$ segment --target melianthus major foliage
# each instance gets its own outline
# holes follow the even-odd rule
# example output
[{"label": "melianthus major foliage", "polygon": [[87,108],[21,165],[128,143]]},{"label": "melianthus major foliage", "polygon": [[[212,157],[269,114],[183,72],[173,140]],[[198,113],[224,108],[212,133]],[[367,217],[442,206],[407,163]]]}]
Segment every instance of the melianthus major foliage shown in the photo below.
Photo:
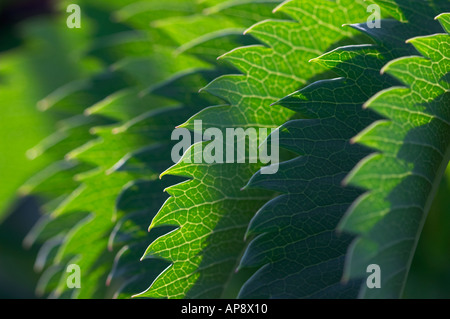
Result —
[{"label": "melianthus major foliage", "polygon": [[[43,296],[66,298],[148,297],[153,298],[401,298],[421,230],[450,158],[449,38],[450,6],[447,1],[381,0],[377,1],[323,0],[214,0],[116,1],[80,1],[86,28],[71,32],[64,30],[64,19],[47,22],[47,32],[62,40],[69,33],[71,49],[80,68],[37,104],[55,122],[55,131],[26,153],[43,168],[20,188],[21,193],[38,195],[45,200],[43,216],[24,241],[28,245],[43,243],[35,265],[43,274],[36,290]],[[285,152],[277,174],[261,175],[263,163],[241,164],[171,163],[171,133],[177,125],[195,131],[194,121],[202,120],[203,128],[278,128],[281,147]],[[377,263],[382,269],[382,289],[365,289],[366,266]],[[66,266],[75,263],[81,266],[84,284],[82,289],[68,290]],[[367,25],[367,5],[373,3],[380,6],[383,17],[380,29]],[[195,158],[195,153],[207,147],[211,141],[202,141],[183,156]],[[47,48],[54,46],[54,39],[40,44]],[[75,62],[62,60],[70,68]]]}]

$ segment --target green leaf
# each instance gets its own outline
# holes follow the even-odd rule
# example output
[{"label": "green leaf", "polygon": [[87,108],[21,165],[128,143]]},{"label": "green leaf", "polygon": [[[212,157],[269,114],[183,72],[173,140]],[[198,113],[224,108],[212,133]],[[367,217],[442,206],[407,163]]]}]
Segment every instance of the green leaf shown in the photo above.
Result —
[{"label": "green leaf", "polygon": [[[318,58],[319,63],[334,66],[335,71],[349,77],[315,82],[278,103],[299,112],[308,118],[290,121],[280,127],[280,145],[300,155],[292,160],[282,163],[278,172],[270,176],[255,173],[248,186],[275,190],[286,194],[273,199],[259,211],[250,223],[248,235],[259,235],[250,244],[241,262],[242,266],[257,266],[261,267],[242,289],[240,297],[273,298],[323,298],[356,297],[358,282],[353,282],[346,286],[340,283],[347,247],[351,240],[351,236],[337,236],[335,232],[336,226],[348,206],[359,193],[356,189],[341,187],[341,181],[347,173],[367,152],[363,147],[349,145],[349,139],[375,119],[374,114],[361,109],[360,105],[370,97],[370,92],[376,92],[390,83],[388,79],[379,77],[377,71],[383,64],[380,54],[372,45],[339,48]],[[370,85],[360,85],[357,78],[374,78]]]},{"label": "green leaf", "polygon": [[[358,235],[349,252],[349,257],[344,276],[350,278],[363,276],[367,265],[376,263],[382,268],[381,289],[362,289],[360,296],[367,298],[396,298],[402,295],[410,266],[426,217],[450,158],[450,132],[449,87],[448,75],[450,71],[450,38],[448,34],[435,34],[428,36],[416,37],[406,41],[413,45],[422,56],[413,56],[396,59],[383,66],[382,72],[393,76],[401,82],[402,86],[393,87],[380,92],[371,98],[364,106],[382,115],[385,119],[374,123],[355,137],[353,141],[372,148],[378,152],[363,159],[346,178],[347,183],[369,190],[355,201],[342,221],[340,228]],[[437,17],[448,33],[449,13]]]},{"label": "green leaf", "polygon": [[[423,21],[420,26],[402,24],[393,20],[381,20],[382,29],[370,29],[366,24],[352,25],[354,29],[359,30],[373,39],[376,44],[355,46],[344,46],[323,55],[313,61],[333,70],[340,78],[317,82],[278,102],[295,111],[305,119],[292,121],[283,125],[280,130],[280,145],[298,154],[297,158],[281,163],[278,173],[272,176],[266,176],[259,173],[252,177],[249,186],[279,191],[285,194],[274,199],[261,208],[250,224],[248,235],[258,235],[250,244],[241,262],[242,265],[257,266],[261,268],[244,284],[240,297],[260,298],[265,297],[280,298],[307,297],[311,298],[356,297],[358,293],[358,281],[361,275],[343,279],[354,289],[346,289],[341,284],[342,271],[351,237],[346,234],[336,234],[335,230],[342,216],[361,191],[352,187],[343,187],[340,183],[357,162],[370,153],[368,149],[351,142],[351,138],[361,130],[380,117],[369,110],[361,109],[363,105],[374,93],[398,83],[387,76],[380,76],[380,70],[387,61],[397,57],[414,53],[413,49],[403,43],[410,35],[436,29],[431,17],[427,17],[427,24]],[[421,10],[420,15],[432,11],[428,5]],[[328,281],[323,286],[325,276]],[[360,271],[365,273],[366,267]]]},{"label": "green leaf", "polygon": [[[155,281],[143,296],[173,298],[214,298],[223,297],[234,277],[240,259],[247,245],[244,238],[248,224],[256,211],[274,195],[272,191],[247,189],[240,191],[252,175],[263,164],[188,164],[182,160],[162,174],[189,177],[188,181],[169,187],[166,191],[171,195],[152,222],[151,229],[163,225],[171,225],[178,228],[159,238],[149,246],[146,255],[164,258],[172,263]],[[295,20],[271,20],[260,22],[246,32],[268,46],[258,45],[238,48],[222,56],[244,74],[240,75],[226,75],[215,80],[202,90],[224,99],[231,105],[208,107],[181,126],[194,129],[194,120],[202,120],[204,129],[214,127],[224,130],[231,127],[276,128],[290,118],[295,112],[271,104],[321,75],[326,70],[322,65],[306,63],[343,40],[348,41],[356,33],[352,29],[340,27],[351,19],[364,19],[366,8],[357,1],[314,1],[289,1],[277,8],[277,12],[289,15]],[[192,155],[184,155],[193,159],[208,145],[203,143],[192,146]],[[319,282],[314,289],[319,292],[328,283]],[[340,251],[345,251],[346,245],[340,245]],[[287,292],[284,296],[293,296]]]}]

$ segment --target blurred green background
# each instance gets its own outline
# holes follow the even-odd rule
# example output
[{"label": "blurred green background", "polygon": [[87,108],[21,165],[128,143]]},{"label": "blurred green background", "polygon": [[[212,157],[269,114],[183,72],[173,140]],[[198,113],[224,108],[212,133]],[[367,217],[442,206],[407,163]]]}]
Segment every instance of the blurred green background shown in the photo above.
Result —
[{"label": "blurred green background", "polygon": [[[39,247],[25,249],[22,244],[24,238],[39,217],[39,199],[21,195],[20,186],[37,171],[51,162],[52,158],[42,157],[32,161],[27,158],[27,151],[55,130],[55,123],[62,116],[55,112],[40,112],[37,107],[38,102],[59,87],[75,79],[82,78],[95,70],[95,65],[86,66],[78,61],[74,52],[90,45],[90,27],[70,33],[65,26],[65,12],[56,10],[51,0],[1,0],[0,5],[0,298],[35,298],[35,289],[39,276],[33,269]],[[427,220],[417,250],[404,294],[404,298],[450,298],[450,169],[448,169]]]},{"label": "blurred green background", "polygon": [[35,298],[34,292],[39,275],[32,270],[39,246],[28,250],[24,249],[22,243],[26,235],[39,217],[39,199],[25,196],[25,190],[20,188],[27,180],[55,160],[49,156],[41,156],[31,160],[27,154],[30,149],[54,132],[58,120],[65,117],[57,111],[41,112],[37,106],[39,101],[62,86],[74,80],[86,77],[97,69],[94,65],[85,65],[85,61],[80,62],[77,54],[89,46],[91,28],[87,23],[83,29],[68,29],[66,25],[66,15],[61,1],[43,0],[1,0],[0,5],[0,181],[0,298]]}]

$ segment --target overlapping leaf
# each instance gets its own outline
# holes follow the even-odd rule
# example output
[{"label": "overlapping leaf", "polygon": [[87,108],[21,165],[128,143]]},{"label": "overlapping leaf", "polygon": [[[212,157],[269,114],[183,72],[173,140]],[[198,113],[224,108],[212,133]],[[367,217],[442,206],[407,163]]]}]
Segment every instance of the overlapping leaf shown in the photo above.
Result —
[{"label": "overlapping leaf", "polygon": [[408,40],[422,56],[405,57],[391,61],[383,67],[382,72],[391,75],[400,81],[401,85],[381,91],[364,104],[365,108],[375,111],[386,118],[374,123],[355,137],[352,141],[372,148],[377,151],[361,161],[346,179],[346,183],[369,190],[356,200],[347,213],[341,224],[341,229],[358,235],[349,252],[349,258],[345,273],[345,278],[362,276],[366,266],[370,264],[377,264],[382,268],[381,289],[370,290],[363,287],[360,296],[368,298],[396,298],[401,296],[403,291],[413,256],[424,222],[450,158],[450,100],[448,75],[450,71],[450,49],[449,24],[450,14],[443,14],[437,17],[447,33],[440,33],[414,38]]},{"label": "overlapping leaf", "polygon": [[[429,19],[431,9],[428,3],[421,3],[419,13],[412,9],[412,3],[399,1],[400,5],[379,1],[386,11],[396,17],[406,17],[428,16],[425,24],[422,18],[420,25],[401,23],[391,20],[382,20],[382,29],[372,29],[364,24],[352,26],[373,38],[375,45],[341,47],[314,60],[336,72],[341,78],[317,82],[282,100],[280,104],[296,111],[307,119],[288,122],[280,128],[280,145],[298,153],[299,157],[281,164],[279,172],[273,176],[255,175],[248,186],[277,190],[285,194],[271,201],[260,210],[250,224],[249,235],[259,235],[250,244],[240,264],[247,266],[257,266],[261,267],[243,287],[240,297],[310,297],[314,298],[335,296],[342,297],[356,297],[359,290],[355,281],[363,277],[352,276],[353,290],[344,290],[340,282],[348,245],[352,239],[346,234],[336,234],[336,228],[342,216],[361,191],[351,187],[343,187],[340,183],[357,162],[370,153],[368,149],[351,143],[351,138],[368,125],[378,118],[374,112],[362,109],[362,105],[375,93],[394,84],[393,80],[378,73],[382,66],[395,57],[414,54],[414,50],[403,43],[411,35],[420,34],[437,28]],[[358,264],[359,275],[364,274],[368,265]],[[325,279],[329,280],[329,285],[321,286]]]},{"label": "overlapping leaf", "polygon": [[[190,178],[190,180],[168,188],[167,192],[171,195],[152,222],[151,229],[163,225],[174,226],[178,228],[153,242],[148,249],[146,255],[162,257],[172,263],[156,280],[144,296],[177,298],[220,297],[233,280],[237,266],[246,246],[244,236],[250,220],[258,209],[273,196],[273,192],[247,189],[240,191],[261,164],[189,164],[184,159],[192,157],[190,162],[194,163],[195,156],[201,154],[207,143],[192,146],[192,154],[187,153],[181,161],[163,174],[177,175]],[[294,112],[277,106],[270,106],[273,102],[303,86],[317,77],[326,69],[320,65],[306,63],[343,40],[349,41],[355,31],[341,28],[342,24],[352,19],[363,20],[367,10],[361,3],[352,1],[320,1],[313,3],[306,1],[290,1],[278,7],[276,11],[290,16],[295,20],[274,20],[264,21],[250,28],[247,32],[266,45],[245,47],[234,50],[222,57],[232,63],[244,75],[229,75],[216,79],[203,90],[227,101],[231,105],[210,107],[197,114],[181,126],[195,130],[195,120],[202,120],[204,129],[219,128],[225,132],[227,128],[275,128],[290,118]],[[318,292],[327,287],[330,281],[335,282],[337,270],[329,268],[322,280],[317,281],[313,290]],[[342,245],[338,248],[342,254],[346,247]]]}]

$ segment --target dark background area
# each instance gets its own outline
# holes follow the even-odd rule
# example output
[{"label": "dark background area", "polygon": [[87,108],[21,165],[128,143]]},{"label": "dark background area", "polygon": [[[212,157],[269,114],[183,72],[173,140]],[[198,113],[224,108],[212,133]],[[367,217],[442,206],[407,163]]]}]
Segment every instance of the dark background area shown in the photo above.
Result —
[{"label": "dark background area", "polygon": [[24,20],[41,15],[51,15],[55,14],[53,9],[54,1],[52,0],[0,0],[0,52],[6,50],[11,49],[12,47],[20,45],[21,39],[16,35],[15,26]]}]

